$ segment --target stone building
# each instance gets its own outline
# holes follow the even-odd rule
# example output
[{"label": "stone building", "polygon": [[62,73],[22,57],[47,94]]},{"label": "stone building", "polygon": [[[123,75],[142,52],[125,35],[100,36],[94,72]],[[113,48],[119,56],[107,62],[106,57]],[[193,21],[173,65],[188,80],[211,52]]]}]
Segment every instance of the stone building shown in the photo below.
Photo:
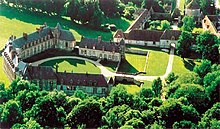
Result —
[{"label": "stone building", "polygon": [[4,50],[2,54],[3,56],[4,70],[10,80],[12,80],[16,77],[15,73],[17,69],[19,62],[25,59],[42,52],[49,49],[61,49],[70,51],[74,49],[76,43],[75,39],[73,35],[70,31],[62,29],[59,22],[55,28],[51,27],[50,27],[45,24],[39,28],[36,28],[36,31],[30,34],[25,33],[24,32],[22,37],[16,38],[15,36],[11,36],[5,46]]},{"label": "stone building", "polygon": [[94,95],[102,97],[102,96],[106,96],[107,94],[110,90],[112,86],[112,84],[111,83],[107,83],[106,78],[101,74],[96,74],[80,73],[76,73],[58,72],[58,70],[54,71],[52,67],[42,66],[27,66],[22,75],[23,79],[29,80],[31,82],[37,84],[35,85],[39,85],[42,90],[55,90],[53,89],[61,90],[70,95],[71,95],[77,90],[81,90],[90,95]]},{"label": "stone building", "polygon": [[98,59],[107,60],[118,62],[122,59],[126,58],[125,57],[125,44],[123,39],[122,38],[119,42],[107,41],[103,41],[101,38],[101,36],[99,36],[98,39],[94,39],[82,37],[81,41],[79,45],[79,55],[80,55],[84,56]]}]

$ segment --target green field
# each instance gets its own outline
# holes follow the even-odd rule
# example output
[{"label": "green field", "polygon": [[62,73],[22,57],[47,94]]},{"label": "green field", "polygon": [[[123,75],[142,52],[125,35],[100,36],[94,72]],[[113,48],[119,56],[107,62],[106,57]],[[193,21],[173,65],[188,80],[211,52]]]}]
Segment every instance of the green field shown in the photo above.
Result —
[{"label": "green field", "polygon": [[145,55],[141,55],[133,54],[126,53],[125,56],[126,54],[126,61],[121,64],[120,69],[119,71],[121,72],[134,73],[139,72],[143,72],[144,70],[144,69],[146,62],[146,57]]},{"label": "green field", "polygon": [[60,72],[64,72],[64,71],[68,72],[81,73],[86,73],[86,72],[90,73],[94,73],[98,74],[101,73],[100,69],[93,64],[89,62],[83,60],[73,59],[55,59],[57,60],[53,60],[42,63],[41,66],[52,66],[55,70],[55,67],[56,63],[57,63],[59,67],[58,71]]}]

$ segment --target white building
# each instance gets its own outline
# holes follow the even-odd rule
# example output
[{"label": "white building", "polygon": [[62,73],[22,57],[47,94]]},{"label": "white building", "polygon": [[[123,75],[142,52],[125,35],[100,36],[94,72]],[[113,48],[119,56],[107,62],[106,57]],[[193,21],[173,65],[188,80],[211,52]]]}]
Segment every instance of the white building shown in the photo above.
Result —
[{"label": "white building", "polygon": [[125,47],[124,40],[120,40],[120,42],[104,41],[103,42],[100,35],[97,39],[84,38],[83,36],[79,45],[79,55],[80,55],[93,58],[98,58],[104,60],[104,59],[112,61],[118,62],[123,58],[125,57],[124,53],[125,51]]}]

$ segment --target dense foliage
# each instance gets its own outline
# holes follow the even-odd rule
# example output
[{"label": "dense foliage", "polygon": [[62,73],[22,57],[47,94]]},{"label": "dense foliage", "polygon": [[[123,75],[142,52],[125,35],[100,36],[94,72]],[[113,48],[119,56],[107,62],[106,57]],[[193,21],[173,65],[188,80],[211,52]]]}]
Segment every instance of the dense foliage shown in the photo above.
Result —
[{"label": "dense foliage", "polygon": [[[0,112],[1,116],[0,121],[1,127],[6,128],[38,128],[42,127],[59,128],[67,127],[76,128],[143,128],[213,128],[219,128],[219,104],[220,100],[219,96],[220,80],[220,66],[216,64],[211,65],[210,61],[204,60],[201,65],[195,67],[195,73],[189,73],[176,76],[175,73],[171,73],[166,79],[167,84],[166,87],[162,84],[162,80],[159,78],[153,81],[152,88],[143,88],[138,92],[134,94],[128,93],[124,85],[119,85],[112,88],[112,89],[108,96],[100,98],[93,96],[89,96],[81,91],[77,91],[71,96],[67,96],[64,92],[53,90],[55,91],[41,91],[39,87],[30,83],[27,81],[18,79],[13,81],[7,89],[2,82],[0,85],[0,95],[2,100],[0,106]],[[161,100],[162,89],[167,87],[165,100]]]}]

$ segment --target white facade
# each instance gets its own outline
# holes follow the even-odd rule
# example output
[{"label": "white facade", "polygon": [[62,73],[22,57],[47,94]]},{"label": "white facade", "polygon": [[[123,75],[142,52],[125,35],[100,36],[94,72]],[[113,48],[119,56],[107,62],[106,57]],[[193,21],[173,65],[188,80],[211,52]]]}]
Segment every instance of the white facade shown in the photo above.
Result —
[{"label": "white facade", "polygon": [[170,47],[173,42],[176,46],[177,43],[177,40],[169,40],[161,39],[160,42],[160,48],[170,48]]},{"label": "white facade", "polygon": [[121,57],[120,53],[114,52],[105,51],[93,49],[81,48],[79,48],[79,55],[90,57],[94,57],[102,59],[105,59],[117,62],[121,60]]}]

